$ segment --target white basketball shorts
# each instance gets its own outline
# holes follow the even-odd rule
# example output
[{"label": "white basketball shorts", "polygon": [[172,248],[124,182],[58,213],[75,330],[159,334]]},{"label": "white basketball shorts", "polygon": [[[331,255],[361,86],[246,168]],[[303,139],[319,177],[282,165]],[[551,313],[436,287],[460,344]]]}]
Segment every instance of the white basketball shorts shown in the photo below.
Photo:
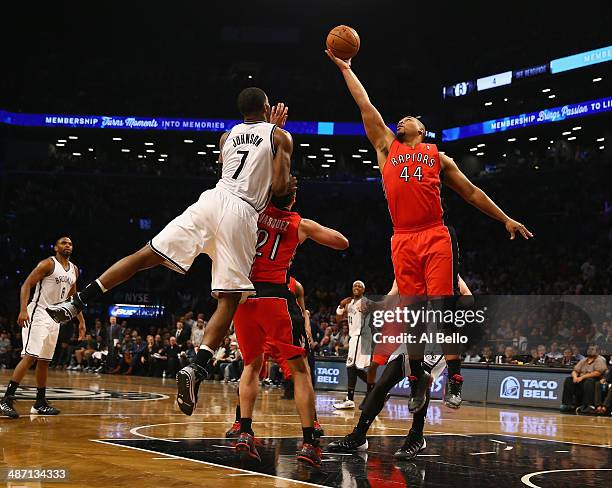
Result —
[{"label": "white basketball shorts", "polygon": [[256,293],[249,276],[256,250],[258,213],[251,205],[224,189],[215,188],[203,192],[198,201],[189,207],[180,215],[173,220],[157,235],[148,243],[152,250],[165,259],[164,265],[180,273],[186,273],[200,253],[206,253],[212,259],[212,293],[216,298],[220,292],[242,292],[241,301]]},{"label": "white basketball shorts", "polygon": [[371,349],[367,344],[363,344],[363,340],[361,335],[357,336],[351,336],[349,340],[349,349],[346,364],[347,367],[356,367],[359,369],[365,369],[370,366],[371,356]]},{"label": "white basketball shorts", "polygon": [[61,325],[57,323],[48,315],[43,306],[30,303],[27,308],[30,319],[30,324],[22,329],[23,348],[20,356],[28,356],[35,357],[41,360],[52,361],[58,338]]}]

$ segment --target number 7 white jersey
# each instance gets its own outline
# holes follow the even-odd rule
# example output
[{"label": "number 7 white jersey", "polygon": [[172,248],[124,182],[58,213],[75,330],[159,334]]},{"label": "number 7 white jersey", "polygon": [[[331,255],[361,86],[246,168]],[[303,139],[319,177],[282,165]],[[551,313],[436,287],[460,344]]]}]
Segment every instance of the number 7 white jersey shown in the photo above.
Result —
[{"label": "number 7 white jersey", "polygon": [[230,192],[248,203],[260,213],[266,206],[269,199],[270,189],[272,181],[274,151],[274,133],[276,125],[265,122],[248,122],[236,125],[230,131],[224,143],[222,150],[222,176],[217,186]]}]

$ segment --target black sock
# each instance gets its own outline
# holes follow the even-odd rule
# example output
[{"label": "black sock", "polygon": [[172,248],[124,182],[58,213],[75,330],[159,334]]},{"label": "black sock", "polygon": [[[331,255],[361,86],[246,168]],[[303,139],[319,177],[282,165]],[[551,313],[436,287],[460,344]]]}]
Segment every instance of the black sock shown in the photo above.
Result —
[{"label": "black sock", "polygon": [[347,391],[348,389],[347,399],[353,401],[354,397],[354,393],[357,381],[358,375],[358,369],[354,366],[350,366],[352,367],[347,367]]},{"label": "black sock", "polygon": [[362,414],[355,429],[355,431],[363,437],[366,437],[368,431],[373,419],[368,418]]},{"label": "black sock", "polygon": [[368,383],[367,386],[367,393],[368,393],[374,388],[375,384],[376,383]]},{"label": "black sock", "polygon": [[252,418],[240,418],[241,428],[240,432],[243,433],[247,433],[251,435],[255,435],[252,429]]},{"label": "black sock", "polygon": [[422,358],[417,360],[410,359],[409,362],[411,374],[413,376],[419,377],[424,373],[422,365]]},{"label": "black sock", "polygon": [[461,363],[460,359],[454,359],[450,360],[447,360],[448,374],[448,378],[452,378],[455,374],[460,375],[461,371]]},{"label": "black sock", "polygon": [[315,422],[318,421],[317,414],[316,410],[315,409],[314,416],[314,420]]},{"label": "black sock", "polygon": [[314,427],[304,427],[302,428],[303,432],[303,442],[307,444],[314,444]]},{"label": "black sock", "polygon": [[423,434],[424,427],[427,410],[427,405],[421,410],[413,415],[413,422],[412,426],[411,431],[418,433],[422,436]]},{"label": "black sock", "polygon": [[237,405],[236,408],[236,412],[235,421],[239,422],[241,418],[241,414],[240,405]]},{"label": "black sock", "polygon": [[5,397],[12,396],[14,396],[18,388],[19,385],[20,384],[11,380],[9,383],[5,393]]},{"label": "black sock", "polygon": [[202,367],[206,367],[208,363],[211,359],[213,355],[213,353],[206,349],[202,347],[200,347],[196,356],[194,363]]},{"label": "black sock", "polygon": [[36,405],[45,401],[46,393],[46,387],[37,387],[37,388]]}]

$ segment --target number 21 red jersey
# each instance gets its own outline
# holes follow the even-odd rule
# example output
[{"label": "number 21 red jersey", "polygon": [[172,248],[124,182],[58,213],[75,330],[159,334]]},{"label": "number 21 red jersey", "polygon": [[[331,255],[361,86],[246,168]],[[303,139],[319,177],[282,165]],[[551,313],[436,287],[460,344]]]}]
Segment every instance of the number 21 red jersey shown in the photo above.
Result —
[{"label": "number 21 red jersey", "polygon": [[250,274],[251,281],[284,284],[289,282],[289,269],[297,248],[300,243],[298,233],[301,216],[295,212],[279,209],[270,203],[259,216],[258,224],[256,256]]}]

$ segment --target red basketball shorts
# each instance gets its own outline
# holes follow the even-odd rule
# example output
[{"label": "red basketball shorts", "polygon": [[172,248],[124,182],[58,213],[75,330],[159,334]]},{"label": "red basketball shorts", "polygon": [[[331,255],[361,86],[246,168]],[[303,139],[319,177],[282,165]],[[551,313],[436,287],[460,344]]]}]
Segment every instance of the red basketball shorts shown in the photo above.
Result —
[{"label": "red basketball shorts", "polygon": [[[273,345],[268,342],[264,343],[264,361],[271,359],[278,364],[282,371],[284,377],[286,381],[292,377],[292,373],[288,363],[286,359],[281,356],[279,351]],[[263,379],[266,377],[261,375],[266,371],[263,367],[260,373],[260,378]]]},{"label": "red basketball shorts", "polygon": [[400,296],[420,296],[437,297],[452,296],[456,288],[458,270],[451,231],[445,225],[439,225],[424,230],[413,232],[396,230],[391,240],[392,260]]},{"label": "red basketball shorts", "polygon": [[273,358],[283,367],[280,362],[306,355],[306,337],[302,313],[296,301],[295,296],[291,294],[285,285],[260,284],[255,282],[257,296],[248,298],[246,302],[239,305],[234,317],[234,323],[236,335],[245,365],[249,364],[264,352],[267,344]]}]

